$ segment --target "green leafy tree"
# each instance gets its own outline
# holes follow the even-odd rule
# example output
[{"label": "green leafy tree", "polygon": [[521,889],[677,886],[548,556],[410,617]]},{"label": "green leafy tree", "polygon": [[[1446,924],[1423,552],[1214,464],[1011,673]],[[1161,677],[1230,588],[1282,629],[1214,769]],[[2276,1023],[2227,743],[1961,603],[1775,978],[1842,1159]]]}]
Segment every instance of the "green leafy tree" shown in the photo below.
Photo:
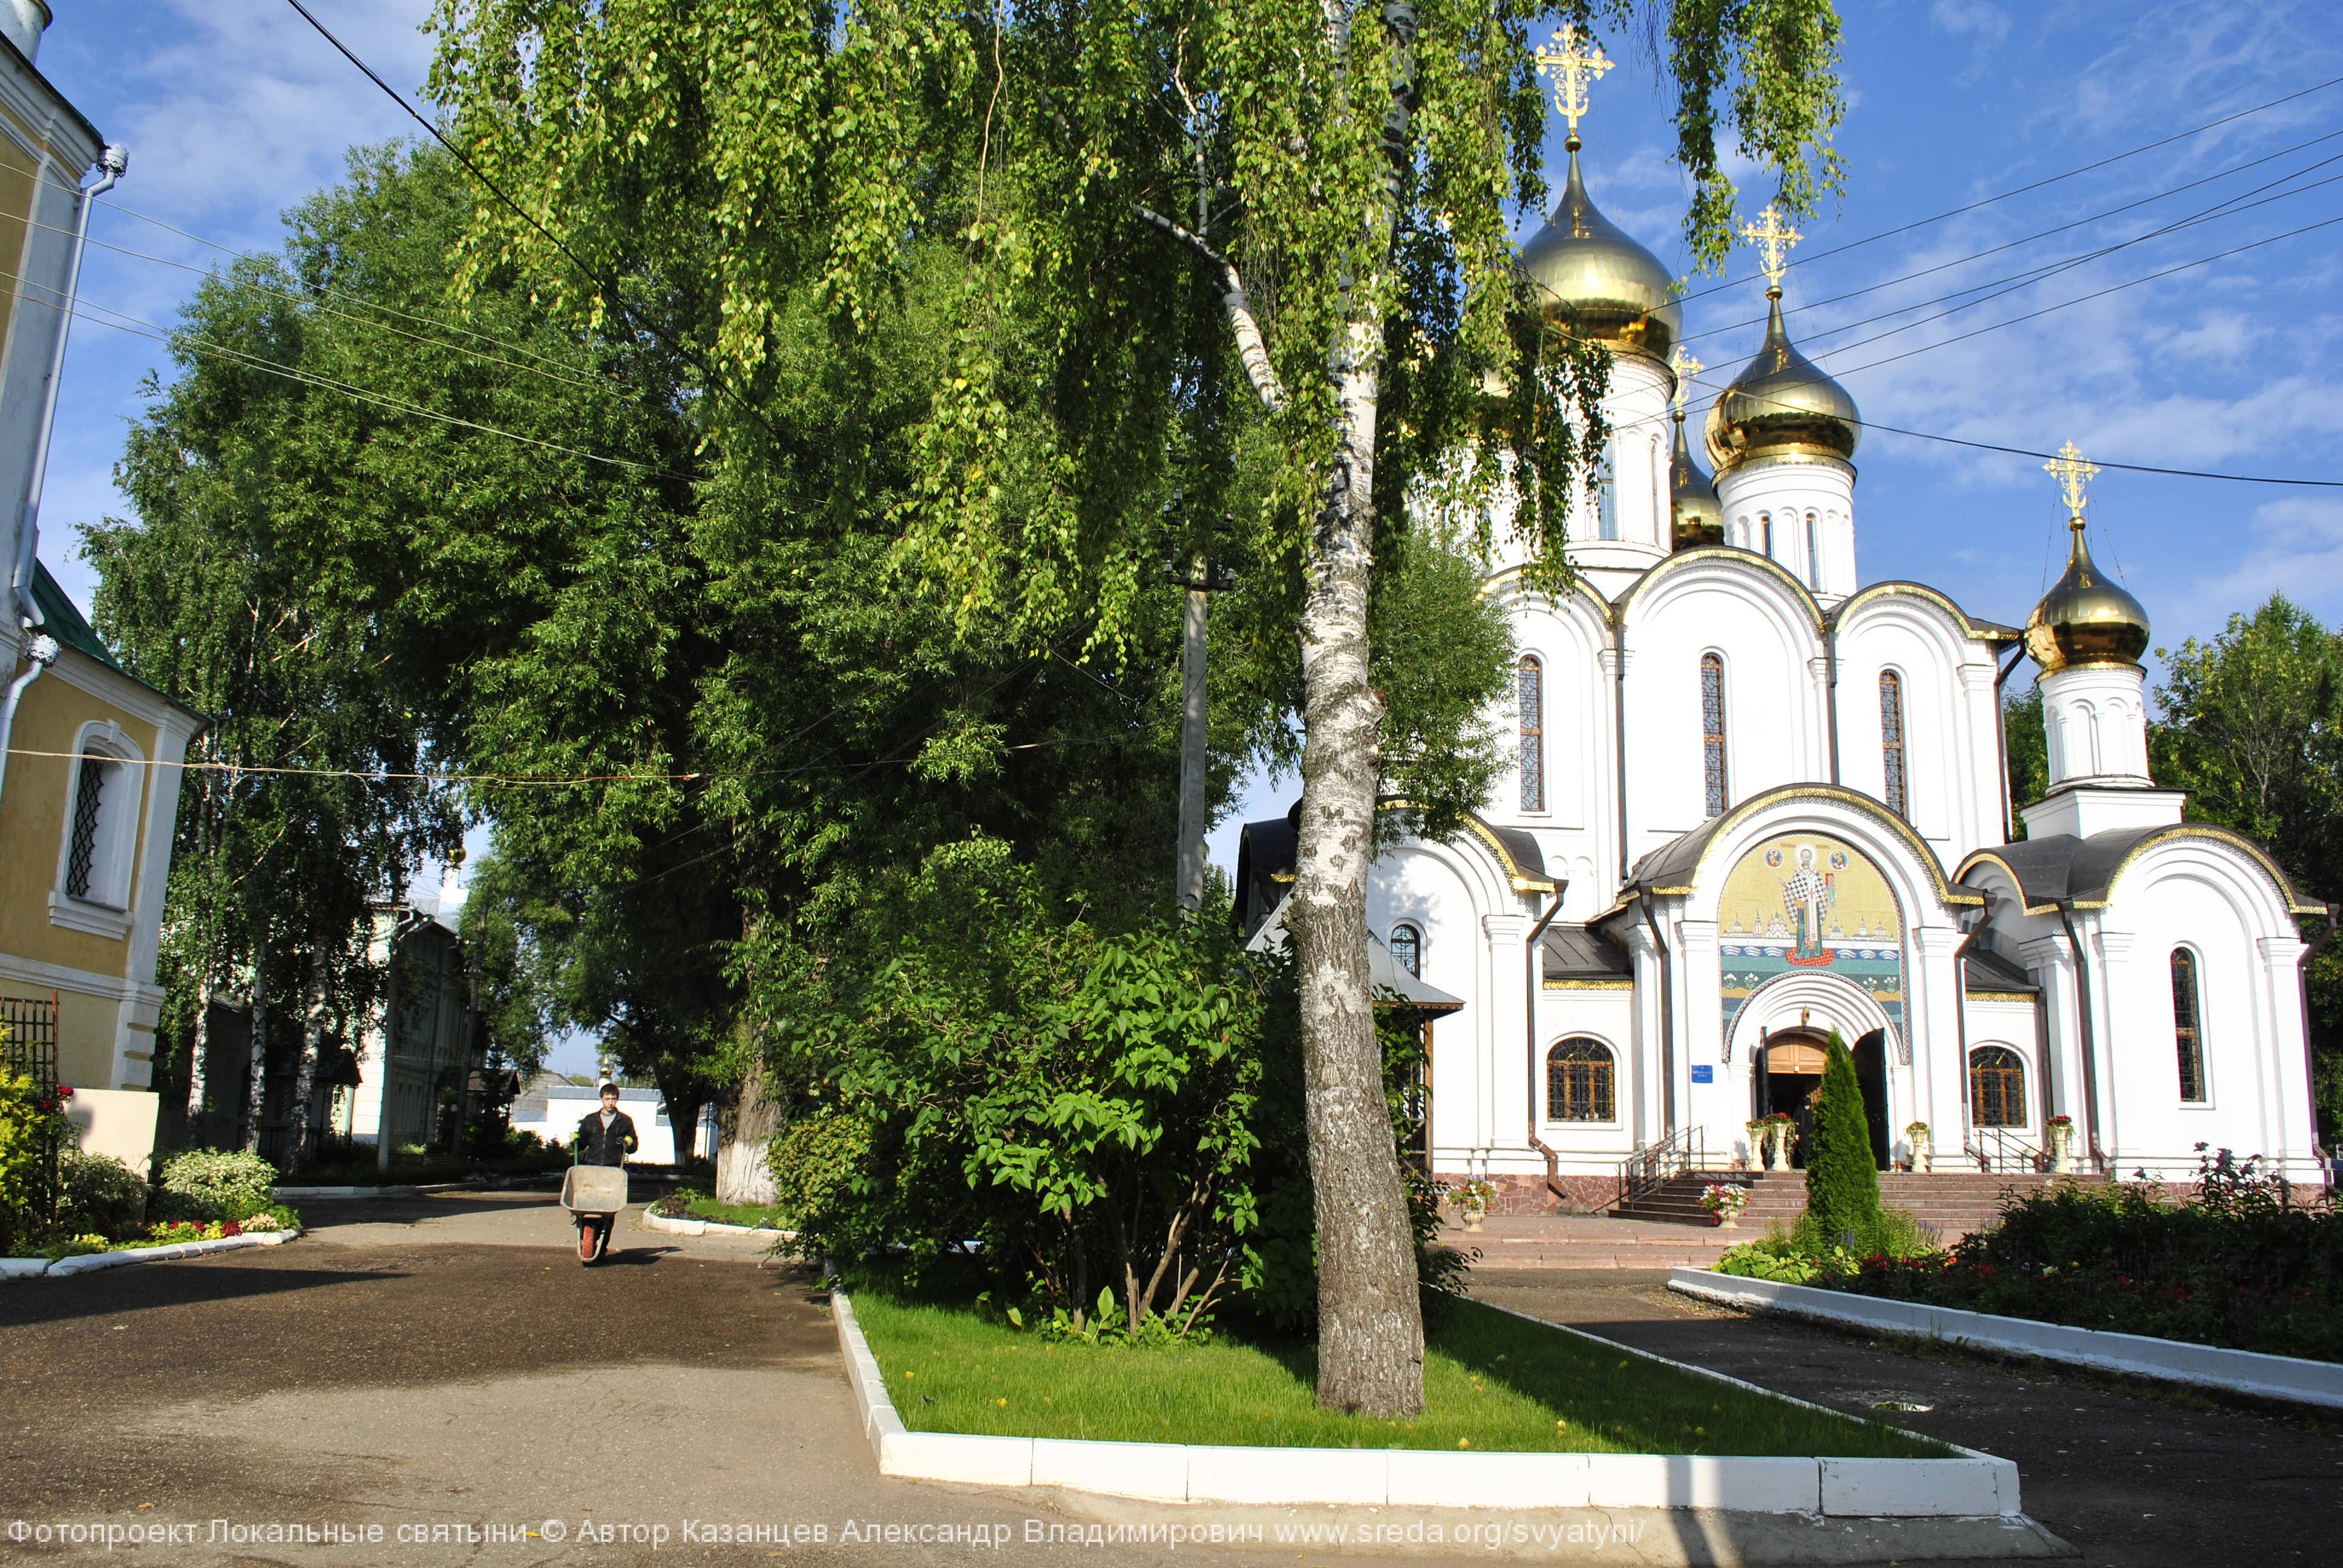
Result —
[{"label": "green leafy tree", "polygon": [[[1134,12],[1071,5],[1007,12],[938,5],[612,7],[587,0],[442,0],[433,85],[462,141],[531,216],[483,206],[468,256],[477,271],[524,259],[555,306],[589,321],[652,317],[694,349],[727,486],[753,497],[799,461],[802,433],[767,394],[790,377],[791,312],[813,305],[831,322],[848,375],[907,297],[938,307],[930,382],[904,439],[897,536],[866,563],[902,572],[951,639],[1029,650],[1076,628],[1083,647],[1121,648],[1162,558],[1195,549],[1219,482],[1246,449],[1262,456],[1260,503],[1232,520],[1237,546],[1299,651],[1304,804],[1290,922],[1299,951],[1312,1171],[1321,1216],[1321,1402],[1393,1416],[1421,1408],[1421,1342],[1404,1195],[1381,1108],[1363,910],[1387,737],[1371,649],[1374,570],[1420,482],[1484,498],[1507,478],[1544,582],[1562,577],[1562,519],[1601,442],[1602,354],[1546,332],[1511,269],[1508,204],[1539,200],[1542,110],[1528,41],[1537,12],[1500,0],[1390,0],[1376,9],[1274,0]],[[1717,152],[1720,133],[1779,172],[1778,197],[1800,212],[1835,182],[1836,19],[1827,0],[1680,1],[1665,10],[1665,67],[1678,95],[1679,157],[1696,184],[1687,234],[1703,262],[1724,254],[1734,197]],[[1577,0],[1567,19],[1633,25],[1626,0]],[[965,728],[957,753],[981,753],[983,731]],[[1191,499],[1167,530],[1164,501]]]},{"label": "green leafy tree", "polygon": [[1840,1036],[1834,1030],[1826,1043],[1823,1081],[1815,1095],[1807,1169],[1807,1219],[1825,1246],[1847,1232],[1867,1239],[1877,1228],[1881,1209],[1878,1174],[1861,1086],[1853,1059]]},{"label": "green leafy tree", "polygon": [[2012,835],[2023,839],[2027,831],[2019,809],[2042,799],[2048,790],[2047,741],[2044,720],[2044,701],[2037,684],[2003,701],[2003,716]]}]

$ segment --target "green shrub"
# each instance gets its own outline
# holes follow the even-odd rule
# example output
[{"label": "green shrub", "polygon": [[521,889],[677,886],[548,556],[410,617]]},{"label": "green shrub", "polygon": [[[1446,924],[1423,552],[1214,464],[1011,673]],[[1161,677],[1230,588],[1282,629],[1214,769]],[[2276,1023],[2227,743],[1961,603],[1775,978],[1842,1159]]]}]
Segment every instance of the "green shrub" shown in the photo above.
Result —
[{"label": "green shrub", "polygon": [[1869,1234],[1878,1223],[1880,1206],[1878,1177],[1860,1084],[1851,1055],[1835,1030],[1828,1039],[1824,1079],[1817,1093],[1807,1171],[1807,1217],[1825,1240],[1843,1240],[1850,1231],[1859,1238]]},{"label": "green shrub", "polygon": [[268,1208],[277,1173],[274,1166],[256,1154],[241,1151],[191,1151],[171,1157],[163,1170],[156,1217],[166,1222],[239,1221]]},{"label": "green shrub", "polygon": [[840,1204],[853,1201],[853,1183],[858,1174],[867,1168],[871,1146],[871,1128],[866,1121],[845,1112],[827,1111],[789,1122],[770,1142],[768,1162],[776,1186],[771,1209],[784,1218],[786,1229],[801,1229],[809,1216],[821,1216],[821,1223],[836,1225]]},{"label": "green shrub", "polygon": [[125,1163],[110,1156],[70,1151],[60,1161],[60,1202],[55,1228],[68,1234],[120,1237],[136,1232],[144,1223],[148,1196],[146,1181]]}]

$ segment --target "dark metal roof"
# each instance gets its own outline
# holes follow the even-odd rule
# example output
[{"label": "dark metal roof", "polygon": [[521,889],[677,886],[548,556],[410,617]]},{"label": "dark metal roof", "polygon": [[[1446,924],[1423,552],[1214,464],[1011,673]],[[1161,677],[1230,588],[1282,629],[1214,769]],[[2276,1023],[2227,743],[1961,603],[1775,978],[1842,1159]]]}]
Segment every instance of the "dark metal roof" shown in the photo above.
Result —
[{"label": "dark metal roof", "polygon": [[1542,942],[1542,978],[1547,983],[1596,980],[1619,980],[1630,978],[1633,965],[1625,949],[1599,930],[1582,925],[1557,924],[1548,927]]},{"label": "dark metal roof", "polygon": [[1980,947],[1973,947],[1964,958],[1964,982],[1967,991],[2004,992],[2038,994],[2040,990],[2019,967],[1999,955]]},{"label": "dark metal roof", "polygon": [[36,561],[33,597],[44,620],[43,629],[65,647],[70,647],[116,671],[126,673],[111,650],[98,638],[90,625],[45,567]]},{"label": "dark metal roof", "polygon": [[[1461,1010],[1465,1002],[1420,980],[1401,966],[1383,941],[1368,932],[1369,980],[1377,1008],[1405,1010],[1424,1014],[1446,1014]],[[1264,950],[1289,940],[1283,919],[1284,901],[1291,891],[1281,893],[1276,908],[1249,934],[1246,945],[1251,950]]]},{"label": "dark metal roof", "polygon": [[[1292,883],[1298,855],[1299,801],[1283,817],[1246,823],[1240,833],[1232,916],[1240,933],[1249,938],[1260,930]],[[1475,813],[1465,814],[1463,835],[1476,839],[1494,857],[1514,891],[1551,893],[1556,886],[1546,871],[1535,835],[1527,829],[1495,826]]]},{"label": "dark metal roof", "polygon": [[2131,862],[2154,845],[2172,839],[2198,838],[2221,841],[2257,863],[2270,879],[2291,913],[2325,915],[2328,906],[2298,890],[2262,846],[2235,830],[2209,823],[2187,822],[2101,833],[2085,839],[2066,834],[2033,839],[1972,852],[1958,872],[1965,880],[1972,869],[1988,862],[1997,863],[2017,882],[2028,914],[2048,913],[2066,900],[2079,908],[2104,908],[2111,900],[2113,886]]}]

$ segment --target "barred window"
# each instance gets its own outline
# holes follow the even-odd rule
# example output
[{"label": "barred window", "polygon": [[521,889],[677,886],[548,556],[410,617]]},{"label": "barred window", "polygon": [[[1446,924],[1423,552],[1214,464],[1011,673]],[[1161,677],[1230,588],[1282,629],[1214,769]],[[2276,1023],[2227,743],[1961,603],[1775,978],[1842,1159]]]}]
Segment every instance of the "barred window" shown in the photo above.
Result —
[{"label": "barred window", "polygon": [[1391,929],[1387,946],[1397,966],[1412,977],[1421,978],[1422,937],[1417,929],[1411,924],[1400,923]]},{"label": "barred window", "polygon": [[1608,1121],[1615,1120],[1615,1063],[1610,1049],[1590,1039],[1574,1038],[1551,1048],[1547,1056],[1548,1120],[1555,1121]]},{"label": "barred window", "polygon": [[1973,1050],[1970,1060],[1972,1124],[1977,1127],[2021,1127],[2026,1124],[2025,1064],[2016,1053],[2004,1047],[1986,1046]]},{"label": "barred window", "polygon": [[1728,786],[1725,752],[1725,706],[1722,658],[1714,653],[1704,656],[1701,662],[1701,697],[1704,736],[1706,814],[1711,817],[1720,816],[1728,807]]},{"label": "barred window", "polygon": [[2205,1077],[2197,966],[2194,955],[2185,949],[2176,949],[2171,955],[2170,965],[2180,1097],[2184,1102],[2202,1103],[2207,1099]]},{"label": "barred window", "polygon": [[86,754],[80,759],[68,851],[65,891],[71,897],[85,899],[90,897],[106,784],[112,770],[106,758]]},{"label": "barred window", "polygon": [[1544,765],[1542,666],[1536,658],[1525,655],[1519,660],[1518,678],[1520,804],[1524,811],[1542,811],[1545,809],[1546,794]]},{"label": "barred window", "polygon": [[1879,678],[1880,719],[1883,752],[1884,781],[1883,800],[1899,817],[1909,818],[1904,714],[1900,676],[1893,671],[1883,671]]}]

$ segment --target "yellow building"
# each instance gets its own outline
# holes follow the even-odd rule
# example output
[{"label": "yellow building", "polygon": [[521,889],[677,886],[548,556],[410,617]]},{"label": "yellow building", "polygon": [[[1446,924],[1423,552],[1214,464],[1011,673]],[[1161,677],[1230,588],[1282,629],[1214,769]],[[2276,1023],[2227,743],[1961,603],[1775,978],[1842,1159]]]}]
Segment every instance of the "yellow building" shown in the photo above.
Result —
[{"label": "yellow building", "polygon": [[157,1103],[150,1084],[161,992],[156,984],[159,930],[183,760],[200,718],[125,673],[38,561],[40,498],[67,317],[91,197],[119,177],[125,162],[34,65],[48,11],[41,0],[0,0],[0,246],[12,283],[0,296],[0,528],[7,545],[5,612],[0,615],[0,1019],[9,1026],[8,1055],[72,1087],[85,1147],[142,1165],[153,1151]]}]

